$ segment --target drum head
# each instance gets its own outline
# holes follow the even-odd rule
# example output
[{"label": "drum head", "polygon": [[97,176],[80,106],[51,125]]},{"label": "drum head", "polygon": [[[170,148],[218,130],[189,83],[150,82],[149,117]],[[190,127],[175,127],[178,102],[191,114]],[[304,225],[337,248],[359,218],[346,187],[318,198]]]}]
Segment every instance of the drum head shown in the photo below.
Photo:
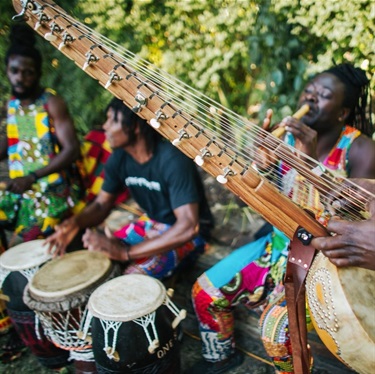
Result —
[{"label": "drum head", "polygon": [[42,267],[35,275],[29,284],[29,290],[31,295],[37,300],[51,301],[71,295],[73,293],[81,291],[101,280],[106,276],[111,269],[111,262],[106,255],[100,252],[90,252],[86,250],[80,250],[65,255],[62,257],[51,261]]},{"label": "drum head", "polygon": [[18,271],[32,268],[40,265],[46,262],[53,257],[52,255],[47,253],[48,250],[48,246],[43,246],[44,241],[46,240],[42,239],[22,243],[16,246],[10,248],[6,251],[0,256],[0,266],[7,270],[14,271]]},{"label": "drum head", "polygon": [[131,274],[118,277],[105,283],[95,290],[90,297],[88,304],[88,308],[93,316],[103,320],[117,321],[124,322],[133,320],[151,313],[157,309],[164,302],[166,295],[166,291],[164,285],[159,281],[149,276],[138,274]]}]

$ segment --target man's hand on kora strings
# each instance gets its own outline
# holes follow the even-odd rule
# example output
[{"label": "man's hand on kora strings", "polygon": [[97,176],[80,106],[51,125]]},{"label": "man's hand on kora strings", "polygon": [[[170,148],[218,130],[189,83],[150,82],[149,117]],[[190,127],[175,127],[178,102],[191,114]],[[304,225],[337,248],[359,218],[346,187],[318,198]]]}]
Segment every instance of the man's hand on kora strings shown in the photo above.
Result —
[{"label": "man's hand on kora strings", "polygon": [[86,229],[85,233],[82,238],[83,243],[85,248],[86,248],[90,251],[96,251],[105,253],[110,259],[117,261],[123,262],[128,260],[127,251],[129,246],[118,238],[114,237],[110,230],[105,226],[104,233],[94,229]]},{"label": "man's hand on kora strings", "polygon": [[370,203],[370,210],[371,218],[363,221],[347,221],[334,217],[328,222],[327,230],[333,233],[333,236],[314,238],[311,244],[317,249],[322,251],[324,255],[328,257],[331,262],[338,267],[356,266],[372,270],[375,270],[375,247],[374,243],[375,239],[375,199]]}]

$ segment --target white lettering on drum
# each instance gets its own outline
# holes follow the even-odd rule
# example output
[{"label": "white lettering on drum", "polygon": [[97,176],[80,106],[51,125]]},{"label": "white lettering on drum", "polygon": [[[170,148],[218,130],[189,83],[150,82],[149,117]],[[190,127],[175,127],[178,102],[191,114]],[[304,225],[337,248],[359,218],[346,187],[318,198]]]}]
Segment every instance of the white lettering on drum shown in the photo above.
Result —
[{"label": "white lettering on drum", "polygon": [[173,349],[173,339],[170,339],[167,343],[167,344],[157,351],[157,357],[160,359],[164,357],[166,357],[165,356],[172,347]]}]

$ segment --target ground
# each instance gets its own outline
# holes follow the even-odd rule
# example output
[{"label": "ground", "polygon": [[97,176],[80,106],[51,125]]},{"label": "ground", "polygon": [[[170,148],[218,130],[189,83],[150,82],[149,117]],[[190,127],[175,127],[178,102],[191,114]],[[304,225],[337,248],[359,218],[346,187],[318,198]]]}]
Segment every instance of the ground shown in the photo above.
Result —
[{"label": "ground", "polygon": [[[216,220],[216,227],[213,233],[213,239],[206,251],[195,265],[167,281],[166,286],[175,289],[173,300],[179,308],[187,310],[187,318],[182,322],[183,335],[181,347],[181,359],[182,373],[186,371],[191,365],[201,358],[201,346],[197,324],[190,297],[191,287],[198,276],[237,247],[252,240],[254,234],[265,222],[248,207],[240,205],[240,201],[218,183],[210,175],[202,174],[205,185],[208,199]],[[245,357],[244,363],[236,369],[231,370],[231,374],[264,374],[275,373],[259,339],[258,322],[258,317],[240,306],[236,311],[236,326],[235,331],[237,344],[237,348],[244,353]],[[353,373],[342,364],[324,347],[316,333],[309,333],[309,340],[314,352],[316,366],[314,373],[346,374]],[[20,358],[11,363],[5,364],[0,363],[0,373],[13,374],[49,374],[54,372],[42,367],[27,350]],[[114,229],[125,222],[134,218],[137,213],[137,208],[130,200],[124,205],[115,210],[108,221],[109,226]],[[0,347],[4,344],[8,335],[0,336]],[[67,373],[74,373],[74,368],[71,366],[67,368]]]}]

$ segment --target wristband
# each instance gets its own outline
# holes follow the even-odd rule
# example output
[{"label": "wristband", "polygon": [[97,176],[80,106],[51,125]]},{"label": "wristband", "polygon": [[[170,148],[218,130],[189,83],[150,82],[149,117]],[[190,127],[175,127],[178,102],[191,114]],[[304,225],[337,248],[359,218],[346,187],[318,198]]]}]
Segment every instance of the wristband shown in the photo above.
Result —
[{"label": "wristband", "polygon": [[34,178],[34,182],[35,182],[39,179],[36,173],[37,172],[30,172],[29,175],[30,175]]}]

